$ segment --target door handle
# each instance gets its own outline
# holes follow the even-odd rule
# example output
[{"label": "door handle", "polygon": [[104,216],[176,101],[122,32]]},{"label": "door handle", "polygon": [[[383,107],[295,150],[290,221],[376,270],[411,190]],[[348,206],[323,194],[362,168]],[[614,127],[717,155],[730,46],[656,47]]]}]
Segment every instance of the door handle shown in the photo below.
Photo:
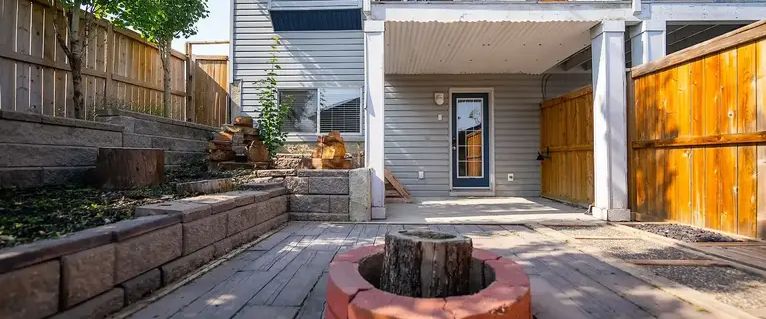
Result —
[{"label": "door handle", "polygon": [[452,140],[452,149],[453,151],[457,150],[456,140],[457,139],[453,137]]}]

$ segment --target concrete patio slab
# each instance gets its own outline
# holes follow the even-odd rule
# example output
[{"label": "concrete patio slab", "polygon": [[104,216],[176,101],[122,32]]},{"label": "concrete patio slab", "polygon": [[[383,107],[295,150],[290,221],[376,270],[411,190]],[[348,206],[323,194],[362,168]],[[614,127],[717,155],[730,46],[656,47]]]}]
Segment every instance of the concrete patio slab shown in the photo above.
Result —
[{"label": "concrete patio slab", "polygon": [[599,222],[599,220],[585,213],[587,209],[580,207],[571,206],[543,198],[537,197],[450,197],[446,198],[416,198],[415,203],[386,203],[386,220],[375,221],[396,224],[519,224],[534,222]]}]

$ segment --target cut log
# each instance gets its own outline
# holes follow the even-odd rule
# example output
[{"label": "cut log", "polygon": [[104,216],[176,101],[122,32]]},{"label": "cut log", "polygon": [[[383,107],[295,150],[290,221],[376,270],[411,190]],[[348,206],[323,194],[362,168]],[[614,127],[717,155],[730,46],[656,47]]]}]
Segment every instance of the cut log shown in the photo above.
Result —
[{"label": "cut log", "polygon": [[472,247],[472,240],[465,236],[421,230],[405,230],[386,234],[383,267],[381,274],[380,288],[391,293],[404,296],[423,298],[437,298],[469,294],[469,289]]},{"label": "cut log", "polygon": [[250,143],[247,149],[247,153],[248,161],[253,162],[266,162],[270,159],[268,150],[264,144],[258,139],[256,139]]},{"label": "cut log", "polygon": [[234,125],[237,126],[244,127],[248,127],[252,128],[254,122],[252,117],[248,116],[238,116],[234,118]]},{"label": "cut log", "polygon": [[163,182],[164,176],[164,152],[162,149],[140,148],[99,148],[96,171],[97,179],[101,188],[110,189],[129,189],[157,185]]}]

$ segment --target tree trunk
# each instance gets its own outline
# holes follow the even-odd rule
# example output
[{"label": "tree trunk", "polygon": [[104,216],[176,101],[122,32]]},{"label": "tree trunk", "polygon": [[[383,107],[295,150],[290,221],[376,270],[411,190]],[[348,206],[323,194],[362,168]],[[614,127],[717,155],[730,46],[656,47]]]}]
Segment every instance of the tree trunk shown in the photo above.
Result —
[{"label": "tree trunk", "polygon": [[85,116],[84,111],[85,107],[84,102],[84,95],[82,89],[82,56],[84,43],[80,33],[81,29],[81,14],[79,6],[70,11],[69,20],[69,44],[68,57],[72,75],[73,103],[73,114],[76,119],[84,119]]},{"label": "tree trunk", "polygon": [[99,184],[102,188],[109,189],[128,189],[161,184],[164,177],[164,151],[160,149],[136,148],[99,148],[96,171]]},{"label": "tree trunk", "polygon": [[78,119],[84,119],[85,117],[84,111],[85,107],[84,102],[84,95],[82,91],[82,63],[81,50],[78,48],[73,50],[71,56],[69,56],[69,61],[71,69],[73,94],[73,101],[74,117]]},{"label": "tree trunk", "polygon": [[387,233],[385,240],[385,251],[380,283],[380,289],[399,295],[422,298],[432,298],[465,295],[469,293],[472,246],[471,239],[463,236],[427,231],[412,230]]},{"label": "tree trunk", "polygon": [[160,44],[160,53],[163,70],[163,117],[171,118],[172,114],[171,99],[171,81],[170,58],[170,41]]}]

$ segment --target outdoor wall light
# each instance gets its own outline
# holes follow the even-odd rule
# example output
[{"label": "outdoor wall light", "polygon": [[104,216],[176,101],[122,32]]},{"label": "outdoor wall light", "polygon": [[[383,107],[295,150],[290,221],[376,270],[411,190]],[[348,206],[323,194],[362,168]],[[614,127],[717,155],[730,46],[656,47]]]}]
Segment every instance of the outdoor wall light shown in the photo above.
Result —
[{"label": "outdoor wall light", "polygon": [[441,92],[435,92],[434,95],[434,103],[439,106],[441,106],[445,104],[445,93]]}]

